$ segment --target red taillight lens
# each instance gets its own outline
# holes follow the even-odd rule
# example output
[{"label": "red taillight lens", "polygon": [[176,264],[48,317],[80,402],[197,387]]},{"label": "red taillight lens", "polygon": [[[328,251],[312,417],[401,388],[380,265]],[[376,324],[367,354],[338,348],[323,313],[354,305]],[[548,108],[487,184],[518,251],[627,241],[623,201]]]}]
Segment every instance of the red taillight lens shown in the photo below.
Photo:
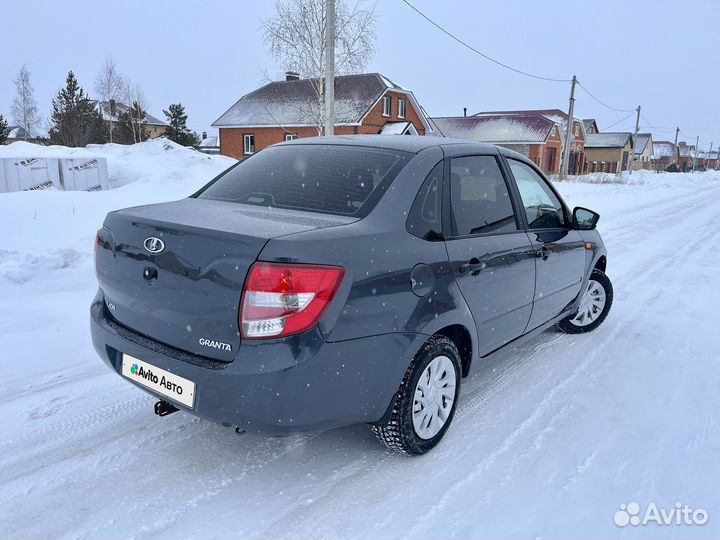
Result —
[{"label": "red taillight lens", "polygon": [[251,267],[243,295],[240,314],[240,325],[243,338],[257,339],[283,337],[305,331],[316,324],[338,290],[344,271],[341,267],[312,265],[258,262]]}]

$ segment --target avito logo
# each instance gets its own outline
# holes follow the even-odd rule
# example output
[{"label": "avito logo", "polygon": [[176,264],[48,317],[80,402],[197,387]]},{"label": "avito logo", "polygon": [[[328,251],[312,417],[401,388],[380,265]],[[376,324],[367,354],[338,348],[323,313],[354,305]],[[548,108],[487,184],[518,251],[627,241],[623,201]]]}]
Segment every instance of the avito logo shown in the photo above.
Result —
[{"label": "avito logo", "polygon": [[646,525],[650,523],[654,523],[658,525],[703,525],[708,522],[709,517],[708,512],[702,508],[694,509],[685,504],[679,502],[673,507],[668,509],[658,507],[654,502],[650,502],[644,512],[641,512],[642,508],[637,502],[632,502],[620,505],[620,509],[614,514],[613,521],[618,527]]}]

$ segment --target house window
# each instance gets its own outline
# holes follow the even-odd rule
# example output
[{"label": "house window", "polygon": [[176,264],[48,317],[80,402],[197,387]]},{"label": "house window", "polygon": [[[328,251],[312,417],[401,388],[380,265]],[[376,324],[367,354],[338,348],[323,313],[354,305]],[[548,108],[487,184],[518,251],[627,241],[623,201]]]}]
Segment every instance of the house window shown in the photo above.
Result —
[{"label": "house window", "polygon": [[249,155],[255,153],[255,138],[254,134],[244,134],[244,154]]},{"label": "house window", "polygon": [[297,139],[298,137],[297,133],[286,133],[284,139],[286,141],[291,141]]},{"label": "house window", "polygon": [[405,99],[398,99],[398,118],[404,119],[406,115],[406,103]]},{"label": "house window", "polygon": [[383,110],[382,115],[386,117],[390,117],[391,115],[391,108],[392,100],[391,96],[384,96],[383,99]]}]

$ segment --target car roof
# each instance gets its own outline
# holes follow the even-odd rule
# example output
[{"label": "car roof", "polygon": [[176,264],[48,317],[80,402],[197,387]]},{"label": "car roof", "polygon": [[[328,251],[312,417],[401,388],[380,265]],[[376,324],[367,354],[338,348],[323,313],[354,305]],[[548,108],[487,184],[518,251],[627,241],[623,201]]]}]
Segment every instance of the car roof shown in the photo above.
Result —
[{"label": "car roof", "polygon": [[480,152],[497,152],[497,147],[491,144],[479,143],[474,141],[431,135],[422,136],[404,135],[380,135],[370,134],[368,135],[343,135],[328,137],[315,137],[301,138],[279,144],[274,146],[295,145],[301,144],[308,145],[334,145],[361,146],[387,149],[417,153],[428,148],[460,144],[474,146]]}]

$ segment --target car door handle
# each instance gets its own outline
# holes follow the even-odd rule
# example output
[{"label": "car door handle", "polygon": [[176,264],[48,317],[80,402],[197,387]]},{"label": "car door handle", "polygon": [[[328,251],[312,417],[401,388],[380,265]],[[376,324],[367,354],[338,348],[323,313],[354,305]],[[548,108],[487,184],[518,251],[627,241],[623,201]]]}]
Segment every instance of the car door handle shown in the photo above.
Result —
[{"label": "car door handle", "polygon": [[458,269],[461,274],[469,273],[472,275],[478,275],[480,272],[486,265],[477,258],[473,258],[466,263],[461,264]]},{"label": "car door handle", "polygon": [[543,260],[547,260],[549,256],[550,252],[550,251],[547,247],[543,246],[543,247],[539,249],[535,252],[535,256],[538,258],[542,258]]}]

